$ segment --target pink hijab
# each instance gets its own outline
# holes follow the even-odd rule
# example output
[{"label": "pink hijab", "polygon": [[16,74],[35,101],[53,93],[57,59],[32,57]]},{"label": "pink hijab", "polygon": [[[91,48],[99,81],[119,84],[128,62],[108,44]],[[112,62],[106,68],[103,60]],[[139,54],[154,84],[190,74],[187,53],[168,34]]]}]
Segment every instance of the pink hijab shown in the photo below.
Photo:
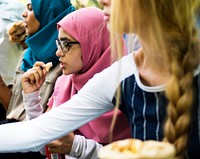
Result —
[{"label": "pink hijab", "polygon": [[[51,107],[54,105],[58,106],[68,100],[82,88],[87,81],[91,78],[97,73],[110,66],[111,62],[111,49],[109,39],[109,33],[106,26],[106,22],[103,21],[104,13],[99,9],[94,7],[90,7],[77,10],[71,13],[61,20],[58,24],[58,29],[61,27],[66,32],[74,38],[80,43],[82,52],[83,65],[83,69],[79,73],[70,75],[63,75],[58,78],[55,85],[54,92],[52,96],[49,101],[48,105]],[[87,138],[96,140],[98,142],[105,144],[109,143],[109,131],[113,115],[113,110],[104,114],[98,118],[86,124],[78,129],[79,133],[83,135]],[[117,140],[126,138],[130,137],[130,129],[126,118],[119,110],[118,115],[118,119],[116,123],[115,129],[113,133],[113,140]]]}]

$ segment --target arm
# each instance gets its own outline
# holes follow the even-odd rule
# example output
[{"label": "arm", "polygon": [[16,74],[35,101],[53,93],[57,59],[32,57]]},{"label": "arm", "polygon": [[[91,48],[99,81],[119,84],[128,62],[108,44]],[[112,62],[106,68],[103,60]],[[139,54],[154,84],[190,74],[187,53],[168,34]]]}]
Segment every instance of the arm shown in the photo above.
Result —
[{"label": "arm", "polygon": [[[69,154],[70,151],[73,144],[75,149],[72,153],[73,153],[74,157],[81,156],[79,157],[84,158],[87,156],[91,156],[88,158],[91,158],[94,154],[94,156],[98,155],[95,153],[93,154],[93,152],[97,146],[95,145],[98,145],[95,141],[91,140],[87,141],[84,137],[79,136],[79,139],[77,136],[76,140],[74,140],[74,134],[72,133],[69,134],[63,137],[53,141],[47,145],[49,152],[54,153]],[[41,104],[40,105],[41,97],[39,97],[39,91],[37,91],[35,92],[26,94],[22,92],[25,105],[26,113],[26,119],[28,120],[33,119],[37,117],[43,113],[43,108]],[[35,71],[34,69],[33,71],[33,75],[31,70],[29,70],[29,72],[24,75],[30,79],[32,75],[33,77],[34,77],[38,74],[34,75]],[[45,148],[41,150],[40,151],[44,156],[45,154]],[[35,81],[40,77],[35,77],[37,78],[34,78],[34,82]],[[78,144],[76,147],[75,144]],[[37,89],[37,87],[34,88]],[[78,139],[80,140],[76,141]],[[75,141],[74,143],[72,142]]]},{"label": "arm", "polygon": [[[125,78],[132,75],[133,69],[131,67],[133,63],[131,63],[131,66],[129,61],[125,60],[125,63],[121,64],[116,63],[114,66],[114,64],[100,73],[95,75],[81,90],[78,94],[74,95],[71,99],[60,106],[48,112],[43,114],[36,118],[30,121],[21,122],[2,125],[0,127],[0,152],[17,152],[38,151],[44,147],[48,143],[56,139],[60,138],[69,133],[75,130],[81,126],[94,119],[106,112],[114,108],[114,106],[112,103],[113,96],[119,83]],[[122,72],[119,77],[118,73],[121,68]],[[131,56],[131,60],[133,55],[128,55]]]},{"label": "arm", "polygon": [[71,133],[57,140],[55,140],[48,144],[47,145],[49,152],[54,153],[66,154],[72,157],[74,157],[78,159],[80,158],[89,159],[96,159],[98,150],[103,146],[99,144],[99,143],[93,140],[87,139],[83,136],[77,135],[73,135],[75,134]]},{"label": "arm", "polygon": [[[101,101],[100,95],[93,93],[92,89],[89,91],[90,88],[81,93],[81,91],[76,95],[73,96],[70,100],[58,107],[48,112],[41,115],[35,119],[29,120],[15,124],[14,123],[2,125],[0,127],[0,139],[2,144],[0,144],[0,152],[18,152],[37,151],[41,150],[48,143],[56,139],[60,138],[69,133],[73,131],[82,125],[106,112],[107,111],[113,108],[113,104],[112,107],[109,102],[107,104],[106,100]],[[90,98],[92,99],[90,102]]]},{"label": "arm", "polygon": [[22,92],[24,104],[25,106],[26,116],[26,120],[34,119],[35,118],[42,114],[43,114],[43,107],[40,102],[41,101],[41,97],[39,97],[39,91],[37,91],[29,94],[25,94]]},{"label": "arm", "polygon": [[39,90],[45,80],[46,74],[47,73],[45,69],[41,69],[46,65],[42,62],[36,62],[34,65],[34,67],[23,74],[22,79],[22,84],[23,92],[22,92],[24,104],[25,104],[26,115],[26,119],[28,120],[33,119],[42,114],[43,112],[43,107],[40,102],[41,101],[41,97],[39,97]]},{"label": "arm", "polygon": [[8,109],[9,102],[11,97],[11,93],[12,94],[10,89],[9,88],[4,82],[0,74],[0,101],[6,110]]}]

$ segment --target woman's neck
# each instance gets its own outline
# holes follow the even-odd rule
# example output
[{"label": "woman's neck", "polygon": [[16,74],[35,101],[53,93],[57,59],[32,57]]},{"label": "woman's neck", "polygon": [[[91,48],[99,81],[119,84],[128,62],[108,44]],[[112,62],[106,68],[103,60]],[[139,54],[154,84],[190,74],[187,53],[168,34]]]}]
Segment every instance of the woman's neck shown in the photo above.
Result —
[{"label": "woman's neck", "polygon": [[140,78],[143,83],[144,84],[150,86],[154,86],[158,85],[165,84],[170,75],[169,70],[170,63],[169,62],[165,53],[164,53],[159,49],[156,47],[152,47],[148,44],[150,43],[146,43],[142,40],[140,40],[142,47],[142,48],[137,51],[134,55],[134,59],[139,72]]}]

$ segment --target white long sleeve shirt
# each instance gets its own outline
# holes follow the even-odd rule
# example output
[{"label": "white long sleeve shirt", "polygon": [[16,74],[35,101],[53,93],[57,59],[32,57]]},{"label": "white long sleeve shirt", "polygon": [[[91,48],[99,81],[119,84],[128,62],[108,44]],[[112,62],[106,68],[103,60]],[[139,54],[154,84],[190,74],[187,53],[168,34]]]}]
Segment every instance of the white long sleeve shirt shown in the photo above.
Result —
[{"label": "white long sleeve shirt", "polygon": [[115,107],[112,102],[113,97],[115,94],[117,87],[122,80],[134,73],[135,68],[133,61],[133,54],[129,54],[121,59],[119,62],[115,62],[112,66],[106,69],[100,73],[95,75],[81,90],[78,94],[74,95],[70,100],[58,107],[32,120],[16,123],[6,124],[0,126],[0,152],[17,152],[38,151],[48,143],[52,141],[65,135],[66,134],[75,130],[86,123],[94,119]]},{"label": "white long sleeve shirt", "polygon": [[[65,156],[66,159],[96,159],[99,157],[97,156],[99,149],[103,146],[94,140],[88,139],[87,140],[84,136],[76,135],[75,135],[73,143],[71,149],[70,154]],[[26,119],[28,120],[33,119],[37,117],[42,114],[43,114],[43,107],[40,102],[41,101],[41,97],[39,95],[39,91],[38,91],[28,94],[24,94],[23,92],[23,97],[25,105],[26,113]],[[45,148],[41,150],[39,151],[44,155],[46,155]]]}]

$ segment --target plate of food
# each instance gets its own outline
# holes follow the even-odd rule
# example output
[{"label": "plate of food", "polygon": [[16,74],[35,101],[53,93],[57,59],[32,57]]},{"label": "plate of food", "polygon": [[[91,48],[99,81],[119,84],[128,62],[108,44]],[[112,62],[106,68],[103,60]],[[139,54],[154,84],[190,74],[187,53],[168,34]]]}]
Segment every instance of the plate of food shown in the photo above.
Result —
[{"label": "plate of food", "polygon": [[173,159],[175,155],[176,151],[175,152],[175,147],[171,144],[167,142],[163,142],[151,140],[143,141],[136,139],[126,139],[122,140],[116,141],[112,143],[101,148],[98,154],[98,157],[101,159]]}]

